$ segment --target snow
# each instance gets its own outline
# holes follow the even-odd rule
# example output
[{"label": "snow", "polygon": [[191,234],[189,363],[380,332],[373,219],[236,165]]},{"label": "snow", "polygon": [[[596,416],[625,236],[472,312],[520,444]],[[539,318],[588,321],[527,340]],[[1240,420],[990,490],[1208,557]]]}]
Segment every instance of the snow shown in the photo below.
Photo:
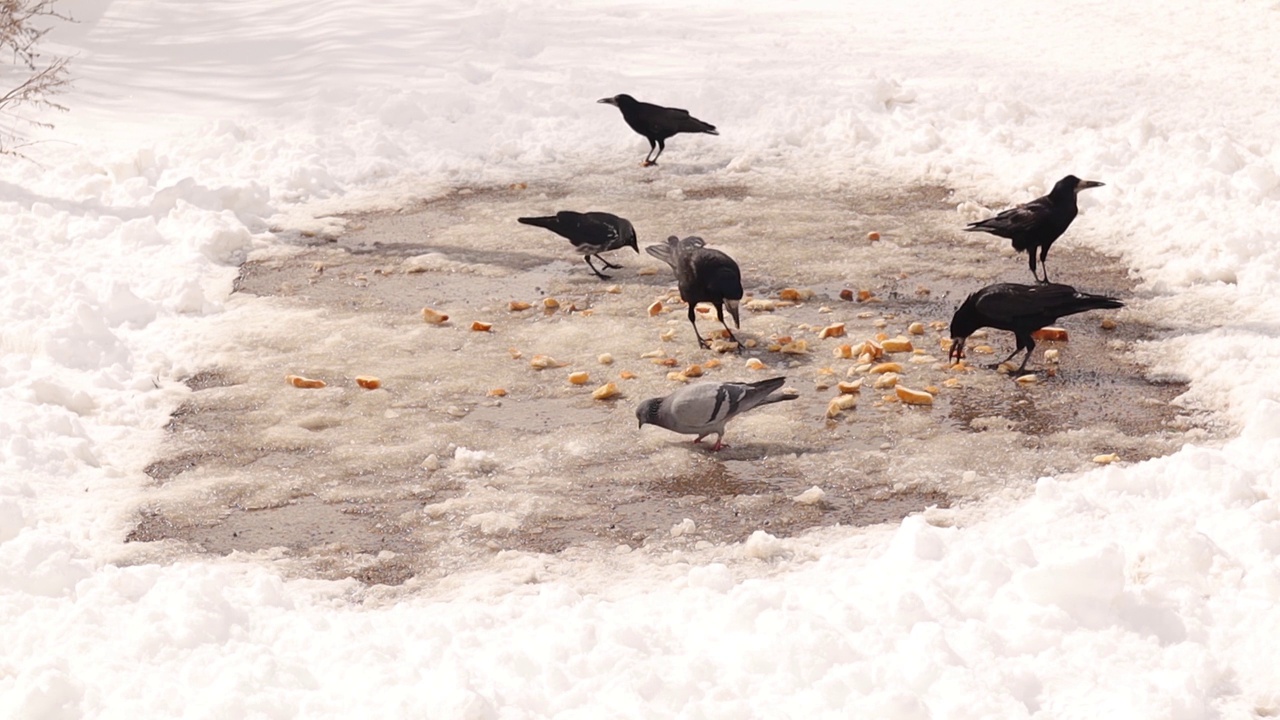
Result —
[{"label": "snow", "polygon": [[[495,0],[440,2],[81,0],[64,4],[81,21],[49,36],[75,56],[76,87],[31,162],[5,161],[0,176],[0,626],[0,716],[18,718],[133,717],[1014,717],[1245,718],[1280,714],[1274,669],[1280,658],[1280,396],[1277,392],[1280,249],[1280,143],[1276,139],[1280,10],[1274,3],[950,3],[922,0],[893,4],[604,2],[581,5]],[[1218,413],[1232,433],[1221,445],[1189,444],[1168,457],[1036,480],[1032,492],[1011,489],[975,506],[917,514],[895,525],[825,529],[781,539],[760,529],[732,548],[546,555],[502,552],[487,565],[398,590],[282,576],[269,553],[213,558],[123,545],[168,415],[188,392],[177,379],[204,368],[207,355],[237,346],[227,327],[306,321],[305,313],[247,309],[229,298],[237,264],[250,253],[282,252],[274,233],[331,230],[330,212],[397,205],[405,198],[534,178],[618,184],[637,180],[645,143],[596,99],[621,92],[688,109],[720,127],[721,137],[678,136],[663,157],[662,173],[750,178],[801,192],[932,181],[956,188],[957,223],[1041,194],[1067,172],[1108,182],[1084,195],[1072,241],[1122,258],[1141,283],[1131,311],[1186,330],[1136,348],[1156,375],[1189,379],[1188,405]],[[496,459],[461,444],[422,456],[431,466],[481,474]],[[470,518],[484,532],[499,532],[516,520],[499,509]]]}]

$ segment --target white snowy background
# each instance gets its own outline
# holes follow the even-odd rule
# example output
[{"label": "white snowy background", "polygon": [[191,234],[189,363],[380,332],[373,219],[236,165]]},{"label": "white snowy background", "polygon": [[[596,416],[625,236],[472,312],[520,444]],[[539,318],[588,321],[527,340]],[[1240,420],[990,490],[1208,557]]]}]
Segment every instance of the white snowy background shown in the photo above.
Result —
[{"label": "white snowy background", "polygon": [[[1280,715],[1280,221],[1280,4],[1273,2],[942,2],[582,2],[351,0],[79,0],[60,4],[80,22],[56,28],[47,49],[74,54],[75,88],[30,162],[3,158],[0,175],[0,717],[866,718],[1248,718]],[[914,516],[895,526],[825,530],[782,541],[759,532],[720,564],[634,554],[570,559],[512,553],[498,568],[387,596],[353,582],[284,580],[267,559],[236,556],[141,564],[116,562],[168,414],[187,392],[176,379],[203,367],[239,261],[274,242],[269,232],[339,208],[384,206],[454,186],[633,171],[646,147],[599,98],[621,92],[690,110],[720,127],[719,139],[674,141],[661,166],[810,188],[942,182],[964,199],[1026,201],[1069,172],[1109,183],[1082,198],[1088,226],[1070,239],[1121,258],[1137,275],[1147,311],[1189,331],[1138,349],[1160,373],[1192,382],[1185,402],[1223,417],[1228,439],[1151,461],[1021,484],[944,528]]]}]

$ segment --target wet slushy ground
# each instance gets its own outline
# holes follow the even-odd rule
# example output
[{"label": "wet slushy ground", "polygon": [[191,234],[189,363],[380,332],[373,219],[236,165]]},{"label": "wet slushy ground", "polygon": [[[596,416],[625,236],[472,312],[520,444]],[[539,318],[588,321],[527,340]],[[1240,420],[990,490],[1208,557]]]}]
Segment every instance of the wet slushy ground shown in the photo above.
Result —
[{"label": "wet slushy ground", "polygon": [[[947,368],[942,327],[967,293],[994,281],[1030,282],[1026,261],[996,237],[964,232],[957,199],[945,187],[804,189],[714,183],[698,176],[637,172],[634,179],[584,178],[573,187],[551,184],[459,189],[388,212],[333,218],[323,233],[279,232],[285,244],[244,264],[233,301],[237,328],[206,369],[187,379],[192,395],[173,415],[163,452],[147,470],[155,484],[131,540],[165,541],[193,553],[272,552],[292,560],[295,572],[389,584],[477,567],[498,551],[608,553],[713,547],[742,541],[757,529],[785,537],[819,526],[889,523],[928,508],[980,502],[989,493],[1029,488],[1038,477],[1087,470],[1100,454],[1135,463],[1205,436],[1209,420],[1174,402],[1186,388],[1173,378],[1149,379],[1131,350],[1178,330],[1150,324],[1122,266],[1078,247],[1072,234],[1088,232],[1090,208],[1054,248],[1048,265],[1054,280],[1126,299],[1130,308],[1067,317],[1068,343],[1042,343],[1031,361],[1040,381],[1024,385],[985,367],[1013,351],[1012,335],[996,330],[969,343],[994,352],[971,354],[968,373]],[[777,300],[785,287],[814,295],[802,302],[742,313],[741,338],[757,344],[739,354],[699,350],[665,264],[627,249],[606,256],[623,267],[608,282],[594,278],[566,240],[514,219],[562,209],[606,210],[632,219],[644,245],[694,233],[738,260],[749,297]],[[764,408],[731,422],[722,453],[652,426],[637,430],[633,407],[678,386],[668,375],[694,364],[704,367],[703,380],[751,380],[784,374],[801,399]],[[938,391],[932,407],[907,406],[833,349],[877,336],[906,336],[919,351],[885,357],[902,365],[901,384]],[[856,407],[830,419],[825,411],[839,381],[865,379]],[[807,342],[808,352],[793,355],[767,349],[785,337]],[[287,373],[324,380],[325,389],[298,389],[284,382]],[[608,381],[618,385],[620,397],[594,401],[591,392]],[[846,336],[819,340],[820,328],[845,322]],[[450,315],[442,326],[423,322],[424,306]],[[551,356],[558,366],[540,370],[530,367],[535,355]],[[379,377],[381,389],[361,389],[355,376]],[[712,314],[698,323],[704,336],[719,328]],[[568,383],[571,370],[590,373],[585,386]],[[1048,347],[1060,352],[1056,366],[1042,360]],[[654,317],[646,309],[657,299],[668,309]],[[493,323],[488,333],[471,330],[473,320]],[[924,335],[907,332],[912,322],[924,323]]]}]

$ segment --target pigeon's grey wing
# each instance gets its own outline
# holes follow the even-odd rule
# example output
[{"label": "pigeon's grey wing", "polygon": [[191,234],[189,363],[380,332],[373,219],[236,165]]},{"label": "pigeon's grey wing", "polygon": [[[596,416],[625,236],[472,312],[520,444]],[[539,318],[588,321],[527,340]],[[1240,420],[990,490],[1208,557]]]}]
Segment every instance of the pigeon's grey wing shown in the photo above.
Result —
[{"label": "pigeon's grey wing", "polygon": [[748,391],[748,386],[736,383],[699,383],[683,387],[671,395],[663,404],[663,408],[672,424],[667,427],[678,432],[704,432],[711,428],[722,427],[725,422],[739,412],[741,403]]},{"label": "pigeon's grey wing", "polygon": [[752,383],[727,383],[731,388],[731,392],[737,392],[741,394],[738,403],[737,413],[745,412],[757,406],[770,401],[770,395],[784,385],[786,379],[783,375],[765,380]]}]

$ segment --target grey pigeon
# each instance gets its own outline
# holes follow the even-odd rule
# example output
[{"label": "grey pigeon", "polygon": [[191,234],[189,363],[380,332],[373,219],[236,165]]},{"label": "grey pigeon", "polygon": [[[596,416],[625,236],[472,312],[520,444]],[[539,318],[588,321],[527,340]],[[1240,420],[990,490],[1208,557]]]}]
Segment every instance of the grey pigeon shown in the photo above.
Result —
[{"label": "grey pigeon", "polygon": [[[1037,281],[1048,283],[1047,264],[1047,255],[1052,244],[1066,231],[1078,213],[1077,198],[1080,191],[1095,187],[1102,187],[1104,183],[1096,181],[1082,180],[1073,175],[1068,175],[1057,182],[1049,194],[1002,212],[990,218],[969,224],[965,231],[980,231],[1011,239],[1014,250],[1028,254],[1030,268]],[[1037,272],[1036,250],[1044,273],[1042,280]]]},{"label": "grey pigeon", "polygon": [[584,255],[585,261],[596,276],[606,280],[611,278],[598,270],[590,260],[594,255],[608,268],[617,269],[622,266],[611,264],[599,255],[603,252],[628,247],[639,252],[635,229],[628,220],[607,212],[585,212],[562,211],[553,216],[520,217],[517,222],[544,228],[570,240],[577,251]]},{"label": "grey pigeon", "polygon": [[1022,373],[1025,369],[1035,344],[1032,333],[1056,322],[1059,318],[1096,309],[1116,309],[1124,306],[1123,302],[1111,297],[1080,292],[1068,285],[1048,283],[1032,285],[1000,283],[987,286],[969,295],[953,316],[950,326],[952,342],[948,359],[958,361],[964,358],[964,350],[967,338],[979,328],[988,327],[1014,332],[1017,346],[1004,363],[1010,360],[1025,347],[1026,353],[1016,373]]},{"label": "grey pigeon", "polygon": [[716,452],[725,446],[722,439],[726,423],[738,415],[759,406],[781,401],[797,399],[796,393],[771,394],[785,383],[785,377],[776,377],[752,383],[727,382],[723,383],[706,382],[687,385],[664,397],[647,399],[637,407],[636,414],[641,428],[646,424],[653,424],[681,434],[693,434],[697,436],[693,442],[698,444],[706,435],[715,434],[717,439],[711,450]]},{"label": "grey pigeon", "polygon": [[698,332],[696,324],[696,304],[707,301],[715,306],[718,318],[734,343],[739,342],[723,319],[726,306],[736,325],[740,329],[739,302],[744,295],[739,266],[732,258],[718,250],[706,248],[704,239],[694,236],[681,239],[671,235],[665,245],[651,245],[646,247],[646,252],[670,265],[675,273],[681,297],[688,305],[688,314],[700,347],[707,348],[708,344]]},{"label": "grey pigeon", "polygon": [[[669,108],[638,101],[626,93],[601,99],[597,103],[614,105],[619,108],[626,123],[636,132],[646,137],[650,144],[650,150],[641,166],[647,167],[657,164],[657,159],[665,149],[665,139],[679,133],[702,133],[718,135],[715,126],[692,117],[686,109]],[[654,156],[655,146],[658,152]]]}]

